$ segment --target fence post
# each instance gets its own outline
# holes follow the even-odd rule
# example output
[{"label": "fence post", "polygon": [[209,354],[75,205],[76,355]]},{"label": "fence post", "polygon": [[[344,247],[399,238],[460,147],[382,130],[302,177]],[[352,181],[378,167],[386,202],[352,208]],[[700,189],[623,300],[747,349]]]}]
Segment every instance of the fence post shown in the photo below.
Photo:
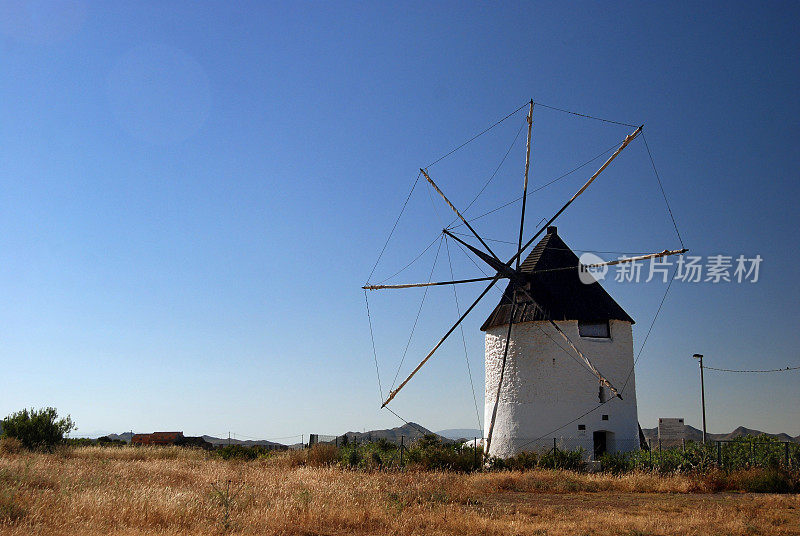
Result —
[{"label": "fence post", "polygon": [[553,437],[553,450],[554,468],[558,468],[557,447],[557,438]]},{"label": "fence post", "polygon": [[682,448],[684,454],[686,451],[686,447],[685,438],[682,438]]},{"label": "fence post", "polygon": [[474,437],[474,464],[476,471],[478,467],[478,463],[477,444],[477,437]]},{"label": "fence post", "polygon": [[652,440],[650,439],[648,439],[648,445],[649,457],[650,467],[652,470],[652,450],[653,452],[652,445]]}]

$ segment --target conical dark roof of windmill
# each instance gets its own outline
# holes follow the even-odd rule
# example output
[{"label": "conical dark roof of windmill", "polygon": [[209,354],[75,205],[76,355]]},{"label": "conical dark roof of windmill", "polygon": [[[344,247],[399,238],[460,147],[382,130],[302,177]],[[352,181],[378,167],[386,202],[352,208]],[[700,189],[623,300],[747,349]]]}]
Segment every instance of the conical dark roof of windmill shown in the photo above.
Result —
[{"label": "conical dark roof of windmill", "polygon": [[[588,321],[621,320],[633,323],[634,321],[597,281],[587,285],[581,281],[578,268],[579,258],[564,242],[558,235],[556,227],[549,227],[547,233],[532,250],[520,267],[530,285],[529,293],[536,304],[527,303],[527,307],[523,307],[527,298],[523,296],[518,296],[518,301],[521,305],[515,314],[514,323],[544,320],[573,320]],[[508,324],[511,311],[514,285],[510,283],[506,289],[500,302],[481,327],[484,331],[490,328]]]}]

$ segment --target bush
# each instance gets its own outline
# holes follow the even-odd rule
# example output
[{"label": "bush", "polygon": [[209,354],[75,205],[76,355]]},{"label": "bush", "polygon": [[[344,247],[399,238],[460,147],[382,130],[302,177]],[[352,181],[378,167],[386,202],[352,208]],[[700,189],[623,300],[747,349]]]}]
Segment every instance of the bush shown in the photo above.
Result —
[{"label": "bush", "polygon": [[432,470],[472,471],[482,466],[482,451],[459,443],[444,443],[436,435],[428,434],[417,440],[408,450],[408,462],[423,469]]},{"label": "bush", "polygon": [[585,455],[585,451],[581,448],[573,451],[553,450],[549,451],[539,458],[538,467],[550,469],[561,469],[579,471],[583,471],[586,467],[586,463],[584,459]]},{"label": "bush", "polygon": [[317,467],[335,464],[339,458],[339,453],[337,447],[331,444],[316,444],[306,452],[306,464],[310,466],[315,466]]},{"label": "bush", "polygon": [[108,447],[120,447],[128,445],[125,441],[118,439],[112,439],[107,436],[98,437],[96,441],[99,446]]},{"label": "bush", "polygon": [[800,491],[800,477],[787,471],[783,471],[773,467],[765,469],[758,468],[740,471],[734,474],[730,475],[729,480],[731,487],[753,493],[791,493],[796,491]]},{"label": "bush", "polygon": [[24,409],[5,418],[1,423],[4,437],[13,437],[19,440],[24,448],[31,449],[41,448],[49,450],[63,441],[65,435],[76,428],[69,415],[59,419],[56,408],[49,407],[42,409]]},{"label": "bush", "polygon": [[536,468],[538,466],[539,456],[537,452],[531,451],[523,451],[511,457],[503,459],[502,458],[494,457],[490,458],[488,465],[491,470],[528,470]]},{"label": "bush", "polygon": [[240,444],[232,444],[223,446],[213,451],[213,456],[221,458],[225,460],[237,459],[244,460],[251,460],[268,455],[271,449],[258,445],[250,446],[244,446]]}]

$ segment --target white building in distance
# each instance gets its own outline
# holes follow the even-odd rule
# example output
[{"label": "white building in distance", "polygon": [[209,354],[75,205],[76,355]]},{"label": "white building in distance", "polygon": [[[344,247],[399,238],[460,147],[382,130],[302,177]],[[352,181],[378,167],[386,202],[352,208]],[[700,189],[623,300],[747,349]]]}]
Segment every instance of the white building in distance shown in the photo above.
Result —
[{"label": "white building in distance", "polygon": [[[520,266],[530,283],[529,293],[538,306],[518,307],[514,321],[489,455],[504,458],[520,452],[552,448],[555,440],[558,448],[572,450],[582,447],[591,459],[605,452],[631,451],[641,447],[635,388],[632,330],[633,320],[597,282],[586,284],[581,282],[578,269],[579,259],[558,235],[556,227],[549,227],[546,234]],[[485,333],[485,423],[490,422],[496,396],[511,309],[513,285],[510,284],[498,305],[481,328]],[[547,319],[553,320],[614,387],[621,391],[623,399],[616,398],[590,371]]]}]

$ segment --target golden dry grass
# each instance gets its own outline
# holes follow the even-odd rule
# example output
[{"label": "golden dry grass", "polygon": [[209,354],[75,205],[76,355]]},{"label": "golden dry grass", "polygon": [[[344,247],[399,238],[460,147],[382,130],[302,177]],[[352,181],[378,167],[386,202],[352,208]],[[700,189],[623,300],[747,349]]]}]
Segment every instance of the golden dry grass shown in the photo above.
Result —
[{"label": "golden dry grass", "polygon": [[227,531],[233,534],[410,534],[567,535],[602,534],[659,535],[800,534],[800,498],[796,495],[714,494],[714,479],[701,480],[679,475],[667,477],[645,474],[614,476],[545,471],[468,474],[437,472],[359,472],[330,467],[297,466],[291,454],[251,462],[221,461],[202,452],[174,448],[146,449],[84,447],[53,454],[4,454],[0,461],[0,534],[11,536],[34,534],[219,534],[225,532],[225,481],[232,482],[229,516]]}]

